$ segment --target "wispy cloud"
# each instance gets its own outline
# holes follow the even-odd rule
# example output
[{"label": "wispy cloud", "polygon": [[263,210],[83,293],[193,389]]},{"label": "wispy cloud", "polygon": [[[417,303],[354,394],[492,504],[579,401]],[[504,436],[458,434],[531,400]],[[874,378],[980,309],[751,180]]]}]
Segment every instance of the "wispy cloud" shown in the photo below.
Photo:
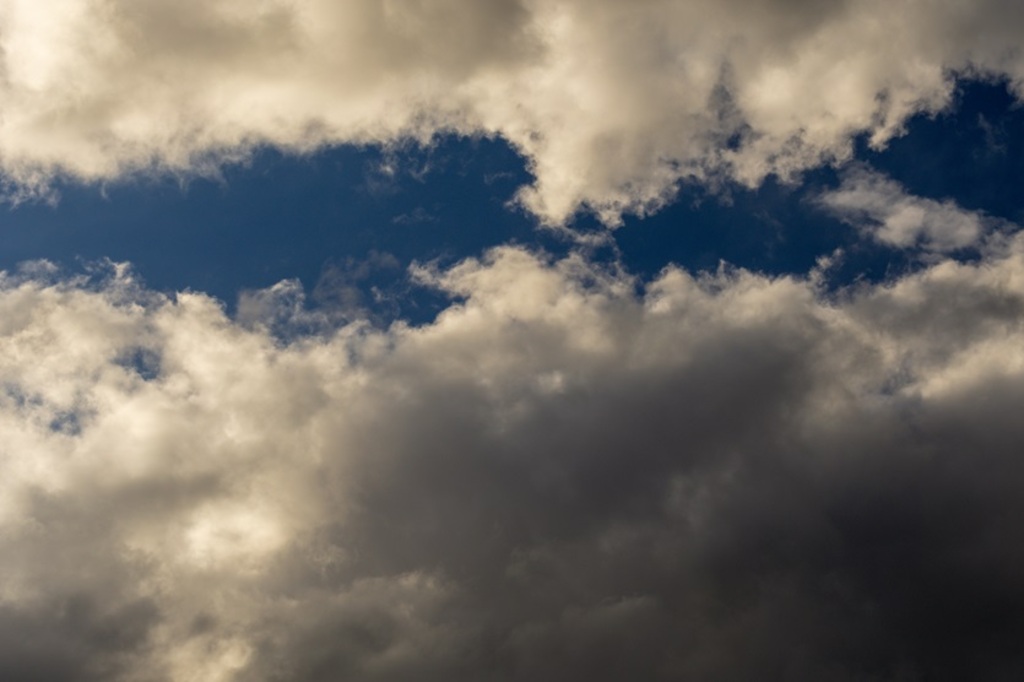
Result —
[{"label": "wispy cloud", "polygon": [[912,195],[900,184],[878,173],[863,167],[856,167],[844,173],[841,186],[820,195],[818,202],[836,216],[857,228],[877,242],[900,248],[915,248],[930,252],[942,253],[980,246],[986,236],[999,226],[1000,222],[980,212],[965,210],[950,200],[939,201]]}]

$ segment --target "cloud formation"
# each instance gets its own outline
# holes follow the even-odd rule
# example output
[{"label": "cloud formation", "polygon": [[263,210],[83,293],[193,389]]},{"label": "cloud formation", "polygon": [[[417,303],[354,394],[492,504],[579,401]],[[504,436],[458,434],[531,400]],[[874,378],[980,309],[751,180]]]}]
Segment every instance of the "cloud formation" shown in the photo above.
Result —
[{"label": "cloud formation", "polygon": [[56,174],[94,182],[142,171],[199,173],[244,156],[257,144],[303,151],[339,144],[390,144],[448,133],[503,136],[524,154],[537,180],[520,192],[520,201],[545,222],[560,223],[584,207],[613,225],[624,211],[642,213],[662,206],[682,178],[710,181],[726,176],[753,185],[771,173],[789,176],[802,169],[849,158],[853,136],[864,134],[877,146],[886,143],[913,113],[938,111],[948,102],[956,75],[1006,79],[1018,96],[1024,86],[1024,60],[1019,49],[1024,12],[997,0],[817,3],[800,0],[641,0],[523,0],[407,2],[304,0],[63,0],[55,3],[3,0],[0,4],[0,164],[10,193],[41,192]]},{"label": "cloud formation", "polygon": [[361,322],[284,341],[266,330],[281,327],[298,294],[288,285],[265,294],[243,325],[228,318],[218,303],[200,294],[159,295],[137,284],[123,265],[69,279],[42,262],[4,276],[0,290],[0,665],[4,680],[547,680],[680,679],[903,680],[1015,679],[1023,672],[1020,525],[1024,522],[1021,405],[1024,400],[1024,238],[1017,237],[973,265],[941,260],[891,283],[824,292],[818,278],[769,277],[732,269],[698,276],[671,267],[646,285],[573,256],[558,262],[509,246],[443,271],[421,266],[414,276],[457,299],[431,324],[380,329]]},{"label": "cloud formation", "polygon": [[965,210],[950,200],[940,201],[911,195],[898,183],[878,173],[862,167],[855,167],[844,174],[841,185],[837,189],[824,192],[818,200],[821,205],[877,242],[900,249],[919,249],[926,252],[950,252],[980,246],[982,241],[1000,226],[1000,222],[979,212]]}]

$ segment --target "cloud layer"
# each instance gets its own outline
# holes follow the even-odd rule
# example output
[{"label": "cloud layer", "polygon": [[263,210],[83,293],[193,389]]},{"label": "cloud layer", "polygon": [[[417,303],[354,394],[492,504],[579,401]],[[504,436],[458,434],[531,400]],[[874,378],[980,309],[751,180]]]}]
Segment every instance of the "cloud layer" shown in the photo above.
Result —
[{"label": "cloud layer", "polygon": [[[166,297],[141,287],[122,266],[71,279],[40,263],[3,277],[0,300],[0,668],[5,680],[652,680],[902,680],[1017,679],[1023,671],[1020,525],[1024,521],[1021,405],[1024,401],[1024,240],[1017,237],[971,265],[942,260],[891,283],[824,293],[820,276],[769,278],[737,269],[696,277],[671,267],[647,285],[573,257],[555,262],[510,246],[443,271],[421,267],[414,275],[458,299],[431,324],[378,329],[362,323],[285,342],[267,332],[255,307],[242,327],[200,293]],[[268,322],[279,330],[297,292],[281,285],[260,298]]]},{"label": "cloud layer", "polygon": [[537,179],[519,197],[542,220],[558,224],[584,206],[614,224],[623,211],[644,212],[664,204],[681,178],[733,178],[746,183],[848,158],[852,137],[862,134],[883,145],[913,113],[939,111],[949,100],[955,74],[1007,79],[1018,95],[1024,85],[1024,60],[1019,49],[1024,12],[999,1],[846,2],[678,0],[523,0],[407,2],[304,0],[61,0],[57,2],[2,0],[0,4],[0,167],[13,193],[42,192],[56,174],[94,182],[139,171],[204,172],[264,144],[301,151],[337,144],[390,144],[444,133],[501,135],[522,151]]}]

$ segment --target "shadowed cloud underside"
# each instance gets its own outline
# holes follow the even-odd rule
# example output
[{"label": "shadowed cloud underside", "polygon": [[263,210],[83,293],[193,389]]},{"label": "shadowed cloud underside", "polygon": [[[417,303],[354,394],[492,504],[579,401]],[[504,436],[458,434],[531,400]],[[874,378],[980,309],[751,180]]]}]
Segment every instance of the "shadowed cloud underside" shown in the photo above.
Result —
[{"label": "shadowed cloud underside", "polygon": [[375,328],[359,323],[282,345],[254,318],[242,327],[200,293],[167,298],[140,287],[122,267],[75,281],[40,266],[5,279],[0,293],[3,456],[1,666],[9,679],[616,679],[633,674],[648,679],[993,679],[1020,667],[1021,554],[1015,541],[1024,473],[1019,459],[1024,247],[1016,238],[972,266],[944,260],[889,284],[823,292],[816,278],[770,278],[739,270],[696,278],[671,268],[637,295],[634,281],[573,257],[553,263],[518,248],[502,248],[447,270],[419,269],[419,280],[463,299],[426,326]]}]

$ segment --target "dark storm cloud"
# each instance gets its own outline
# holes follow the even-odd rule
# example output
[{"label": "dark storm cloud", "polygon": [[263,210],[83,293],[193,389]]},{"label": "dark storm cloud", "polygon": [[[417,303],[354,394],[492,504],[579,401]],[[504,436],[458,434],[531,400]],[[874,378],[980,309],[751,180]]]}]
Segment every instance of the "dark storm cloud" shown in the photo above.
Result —
[{"label": "dark storm cloud", "polygon": [[[122,268],[98,290],[78,281],[10,279],[0,298],[3,449],[0,656],[5,679],[418,680],[788,679],[793,680],[1016,679],[1021,673],[1024,554],[1016,541],[1023,518],[1020,405],[1024,399],[1024,256],[1018,239],[973,265],[942,261],[895,281],[824,294],[813,281],[729,271],[698,277],[671,268],[636,297],[636,282],[575,257],[553,263],[511,247],[442,272],[421,268],[415,276],[460,298],[431,325],[376,330],[362,323],[284,343],[261,327],[234,323],[214,302],[194,294],[167,300],[137,287]],[[55,414],[76,413],[78,431],[51,429]],[[123,359],[129,349],[156,358],[145,372]]]}]

